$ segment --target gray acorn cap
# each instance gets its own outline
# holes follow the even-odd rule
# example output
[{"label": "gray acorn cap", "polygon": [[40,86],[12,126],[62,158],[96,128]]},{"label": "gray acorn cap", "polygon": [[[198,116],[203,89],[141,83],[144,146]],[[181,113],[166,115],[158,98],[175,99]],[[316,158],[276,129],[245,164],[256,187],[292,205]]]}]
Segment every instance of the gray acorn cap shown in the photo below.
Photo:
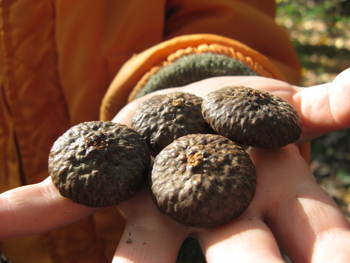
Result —
[{"label": "gray acorn cap", "polygon": [[101,207],[115,205],[132,197],[145,183],[146,176],[150,165],[150,157],[148,147],[140,135],[133,130],[124,125],[111,122],[93,121],[81,123],[72,127],[56,140],[51,149],[49,156],[48,168],[54,184],[62,195],[78,203],[93,207]]},{"label": "gray acorn cap", "polygon": [[301,122],[295,109],[287,102],[282,99],[267,92],[260,91],[252,88],[241,86],[234,86],[220,89],[208,94],[203,98],[202,109],[202,113],[204,118],[217,133],[222,135],[243,145],[264,148],[278,148],[298,140],[301,134]]},{"label": "gray acorn cap", "polygon": [[203,118],[201,111],[202,98],[192,94],[183,92],[173,92],[162,95],[156,95],[145,101],[139,106],[133,117],[131,126],[143,137],[150,147],[153,154],[155,155],[161,151],[166,146],[171,143],[175,139],[188,134],[197,133],[209,133],[210,128]]},{"label": "gray acorn cap", "polygon": [[256,185],[255,168],[249,156],[239,145],[220,135],[208,134],[191,134],[178,139],[163,149],[155,158],[150,178],[150,188],[155,202],[160,210],[180,223],[188,226],[201,227],[215,227],[227,223],[242,214],[249,205],[254,196]]}]

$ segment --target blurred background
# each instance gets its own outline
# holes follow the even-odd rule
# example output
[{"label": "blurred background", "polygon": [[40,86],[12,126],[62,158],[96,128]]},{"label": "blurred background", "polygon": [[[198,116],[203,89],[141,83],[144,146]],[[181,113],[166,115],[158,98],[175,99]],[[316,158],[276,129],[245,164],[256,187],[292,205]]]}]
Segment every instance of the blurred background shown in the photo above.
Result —
[{"label": "blurred background", "polygon": [[[302,67],[302,86],[308,86],[322,83],[330,81],[339,73],[350,66],[350,0],[277,0],[278,7],[277,12],[277,22],[282,26],[286,28],[289,33],[294,46],[298,53]],[[332,197],[342,209],[350,222],[350,215],[348,207],[350,206],[350,129],[336,132],[318,138],[312,142],[312,161],[311,166],[314,174],[320,184]]]}]

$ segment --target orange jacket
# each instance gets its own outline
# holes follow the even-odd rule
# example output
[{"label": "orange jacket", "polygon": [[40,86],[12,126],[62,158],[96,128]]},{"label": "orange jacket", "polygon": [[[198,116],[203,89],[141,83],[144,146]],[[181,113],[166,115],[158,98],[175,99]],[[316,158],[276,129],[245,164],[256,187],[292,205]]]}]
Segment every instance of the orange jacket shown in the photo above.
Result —
[{"label": "orange jacket", "polygon": [[[242,63],[262,75],[297,83],[299,79],[299,65],[294,51],[285,32],[274,23],[275,3],[271,0],[136,0],[120,1],[110,0],[88,1],[61,1],[1,0],[0,6],[0,192],[26,184],[36,183],[47,177],[47,156],[53,141],[64,131],[74,124],[88,120],[111,119],[118,111],[136,92],[132,92],[135,86],[139,89],[156,70],[186,54],[208,51],[226,55]],[[61,262],[109,262],[124,227],[123,220],[115,209],[104,209],[93,216],[71,225],[40,235],[12,239],[1,242],[0,250],[14,262],[38,263]]]}]

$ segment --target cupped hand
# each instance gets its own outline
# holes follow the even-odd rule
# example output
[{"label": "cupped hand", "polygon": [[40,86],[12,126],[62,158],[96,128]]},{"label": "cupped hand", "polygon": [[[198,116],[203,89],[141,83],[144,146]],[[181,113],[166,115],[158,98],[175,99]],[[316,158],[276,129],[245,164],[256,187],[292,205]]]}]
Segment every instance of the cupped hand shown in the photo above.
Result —
[{"label": "cupped hand", "polygon": [[[122,203],[119,207],[127,219],[126,227],[114,258],[114,262],[174,262],[183,239],[190,234],[196,236],[200,242],[208,262],[283,262],[279,249],[279,245],[297,262],[350,262],[350,235],[348,223],[332,200],[322,191],[313,178],[306,162],[300,155],[294,144],[275,151],[251,150],[250,154],[257,170],[258,184],[257,191],[253,201],[243,215],[226,225],[212,229],[197,229],[184,227],[159,212],[150,199],[149,193],[145,190],[129,201]],[[259,77],[222,77],[209,79],[176,89],[190,92],[202,96],[211,91],[229,85],[244,85],[271,92],[289,101],[297,109],[303,124],[302,142],[334,130],[350,127],[350,69],[339,75],[333,82],[309,88],[299,88],[280,81]],[[0,194],[0,238],[42,232],[75,221],[92,213],[96,210],[73,203],[60,196],[49,178],[39,184],[22,187]],[[129,103],[113,120],[129,125],[138,104],[151,94]],[[44,223],[36,224],[44,215],[48,218]],[[175,89],[159,91],[160,93],[169,92]]]},{"label": "cupped hand", "polygon": [[[308,165],[294,144],[276,151],[251,150],[250,154],[257,169],[258,185],[255,197],[249,208],[241,217],[222,227],[204,230],[183,227],[161,214],[154,206],[146,191],[130,202],[124,203],[121,207],[127,219],[126,229],[115,255],[114,262],[174,262],[179,248],[185,236],[190,234],[196,236],[200,242],[208,262],[283,262],[280,252],[280,246],[297,262],[350,262],[350,235],[348,223],[332,200],[323,192],[314,179]],[[207,79],[187,86],[156,92],[186,91],[201,96],[219,88],[231,85],[243,85],[270,92],[283,98],[293,105],[300,115],[303,125],[303,131],[301,142],[309,140],[321,134],[350,126],[350,107],[348,102],[350,98],[350,71],[340,74],[334,82],[309,88],[296,87],[281,81],[258,77],[222,77]],[[138,104],[155,94],[150,94],[129,104],[114,118],[115,122],[129,124]],[[128,243],[132,239],[135,243]]]}]

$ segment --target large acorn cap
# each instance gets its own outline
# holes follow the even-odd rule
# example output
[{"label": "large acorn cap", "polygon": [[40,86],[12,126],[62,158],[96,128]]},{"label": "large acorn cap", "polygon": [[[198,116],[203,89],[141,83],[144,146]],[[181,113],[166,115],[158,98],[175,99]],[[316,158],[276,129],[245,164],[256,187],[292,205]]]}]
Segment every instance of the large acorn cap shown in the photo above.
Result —
[{"label": "large acorn cap", "polygon": [[204,118],[216,132],[243,145],[265,148],[279,148],[295,141],[301,136],[301,123],[297,113],[291,105],[282,99],[267,92],[257,90],[252,88],[240,86],[233,86],[224,88],[210,93],[203,98],[202,109],[202,113]]},{"label": "large acorn cap", "polygon": [[148,147],[140,135],[133,130],[124,125],[111,122],[92,121],[90,122],[84,122],[72,127],[56,140],[52,147],[49,157],[48,167],[54,184],[59,190],[62,195],[78,203],[93,207],[101,207],[115,205],[130,198],[144,185],[147,173],[149,168],[150,158]]},{"label": "large acorn cap", "polygon": [[132,128],[142,135],[146,142],[149,144],[152,151],[155,155],[161,151],[166,146],[171,143],[175,139],[188,134],[197,133],[209,133],[210,128],[203,118],[201,111],[202,98],[192,94],[183,92],[173,92],[162,95],[156,95],[145,101],[139,106],[133,117],[132,124]]},{"label": "large acorn cap", "polygon": [[255,193],[256,181],[255,168],[247,153],[238,145],[223,136],[211,134],[191,134],[180,138],[176,140],[161,151],[155,158],[150,180],[150,186],[154,201],[160,210],[182,224],[189,226],[202,227],[215,227],[226,223],[237,217],[247,208]]}]

